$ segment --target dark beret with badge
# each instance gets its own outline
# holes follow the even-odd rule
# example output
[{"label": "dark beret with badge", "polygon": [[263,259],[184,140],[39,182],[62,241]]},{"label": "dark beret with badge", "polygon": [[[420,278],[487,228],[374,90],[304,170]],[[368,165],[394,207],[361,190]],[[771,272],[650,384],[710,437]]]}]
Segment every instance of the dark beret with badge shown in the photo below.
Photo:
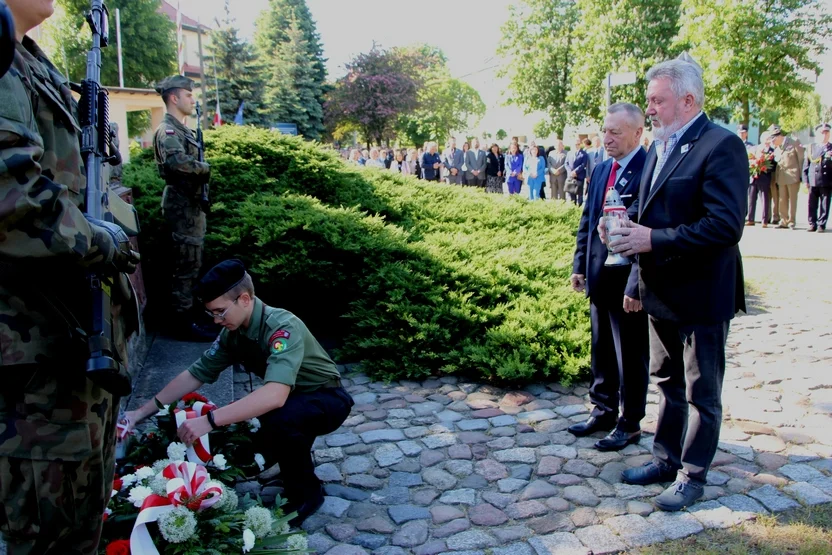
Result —
[{"label": "dark beret with badge", "polygon": [[165,78],[157,83],[155,89],[158,94],[163,95],[172,90],[177,89],[184,89],[191,92],[195,83],[191,79],[181,75],[176,75]]},{"label": "dark beret with badge", "polygon": [[220,297],[241,283],[246,275],[246,271],[245,267],[241,261],[236,259],[230,259],[219,263],[210,270],[202,277],[194,288],[194,296],[202,302],[207,303],[212,301]]}]

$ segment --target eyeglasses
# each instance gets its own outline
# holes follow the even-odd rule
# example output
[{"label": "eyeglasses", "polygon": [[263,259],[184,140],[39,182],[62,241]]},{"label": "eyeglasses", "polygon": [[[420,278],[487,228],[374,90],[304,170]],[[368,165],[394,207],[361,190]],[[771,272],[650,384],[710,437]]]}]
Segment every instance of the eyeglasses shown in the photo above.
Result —
[{"label": "eyeglasses", "polygon": [[239,296],[233,300],[231,305],[228,306],[225,310],[220,313],[216,313],[211,311],[206,310],[205,312],[208,316],[221,322],[225,320],[227,314],[234,304],[237,304],[238,300],[239,300],[240,296]]}]

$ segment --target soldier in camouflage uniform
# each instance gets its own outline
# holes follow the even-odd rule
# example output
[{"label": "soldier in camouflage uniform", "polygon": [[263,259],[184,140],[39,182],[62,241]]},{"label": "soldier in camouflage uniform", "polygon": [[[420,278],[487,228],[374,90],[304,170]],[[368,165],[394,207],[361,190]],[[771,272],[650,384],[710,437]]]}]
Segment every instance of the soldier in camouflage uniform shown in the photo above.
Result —
[{"label": "soldier in camouflage uniform", "polygon": [[171,234],[172,260],[171,302],[174,315],[171,325],[178,334],[211,340],[216,336],[216,332],[210,331],[195,322],[196,316],[193,310],[193,289],[202,264],[203,246],[206,227],[206,216],[200,204],[203,186],[210,178],[210,165],[199,161],[199,147],[193,131],[183,124],[184,119],[194,113],[195,101],[192,93],[193,81],[183,76],[172,76],[161,81],[156,88],[165,103],[167,112],[163,121],[155,132],[154,143],[155,158],[160,175],[166,183],[162,200],[162,210]]},{"label": "soldier in camouflage uniform", "polygon": [[[76,109],[66,80],[25,32],[52,15],[51,1],[7,0],[17,28],[14,62],[9,72],[0,79],[0,364],[3,375],[0,391],[0,527],[10,554],[94,554],[100,539],[103,513],[111,493],[114,469],[115,421],[119,399],[87,379],[84,364],[89,355],[85,342],[74,330],[90,320],[91,305],[84,279],[88,270],[105,270],[118,263],[120,237],[109,227],[88,222],[82,210],[86,187],[81,154]],[[114,338],[122,362],[126,362],[123,320],[113,317]]]}]

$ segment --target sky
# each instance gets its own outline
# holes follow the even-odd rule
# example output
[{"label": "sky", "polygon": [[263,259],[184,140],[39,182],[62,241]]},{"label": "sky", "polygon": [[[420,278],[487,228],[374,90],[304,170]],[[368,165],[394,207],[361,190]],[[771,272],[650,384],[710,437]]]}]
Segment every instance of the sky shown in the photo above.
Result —
[{"label": "sky", "polygon": [[[494,133],[501,127],[511,135],[531,134],[532,127],[537,120],[535,116],[524,116],[520,108],[503,105],[507,81],[496,77],[497,64],[496,51],[501,35],[500,29],[508,15],[509,0],[446,0],[430,4],[430,9],[415,1],[390,0],[380,3],[358,3],[339,0],[306,0],[323,43],[330,80],[344,75],[344,63],[359,53],[369,51],[375,43],[383,47],[405,46],[420,42],[439,47],[446,54],[452,75],[467,82],[479,92],[487,107],[487,112],[477,129]],[[269,0],[230,0],[230,7],[243,36],[252,38],[259,13],[267,6]],[[215,17],[223,18],[225,0],[180,0],[183,13],[212,26]],[[818,81],[817,89],[825,105],[832,105],[832,36],[826,39],[829,47],[821,62],[825,70]],[[832,13],[832,0],[823,1]],[[380,9],[366,9],[369,4]]]}]

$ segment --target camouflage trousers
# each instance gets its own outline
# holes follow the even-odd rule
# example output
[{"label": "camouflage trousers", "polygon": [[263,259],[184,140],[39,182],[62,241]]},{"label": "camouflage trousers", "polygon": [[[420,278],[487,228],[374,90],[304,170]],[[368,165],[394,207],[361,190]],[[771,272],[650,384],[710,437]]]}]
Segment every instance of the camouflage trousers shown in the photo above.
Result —
[{"label": "camouflage trousers", "polygon": [[0,393],[0,526],[10,555],[95,554],[101,536],[104,510],[110,498],[115,464],[115,424],[118,400],[86,378],[82,365],[37,365],[1,366],[4,384]]},{"label": "camouflage trousers", "polygon": [[174,313],[183,314],[191,310],[193,303],[193,288],[201,270],[206,226],[206,218],[196,199],[185,195],[179,189],[167,185],[162,205],[165,219],[171,234],[171,307]]}]

